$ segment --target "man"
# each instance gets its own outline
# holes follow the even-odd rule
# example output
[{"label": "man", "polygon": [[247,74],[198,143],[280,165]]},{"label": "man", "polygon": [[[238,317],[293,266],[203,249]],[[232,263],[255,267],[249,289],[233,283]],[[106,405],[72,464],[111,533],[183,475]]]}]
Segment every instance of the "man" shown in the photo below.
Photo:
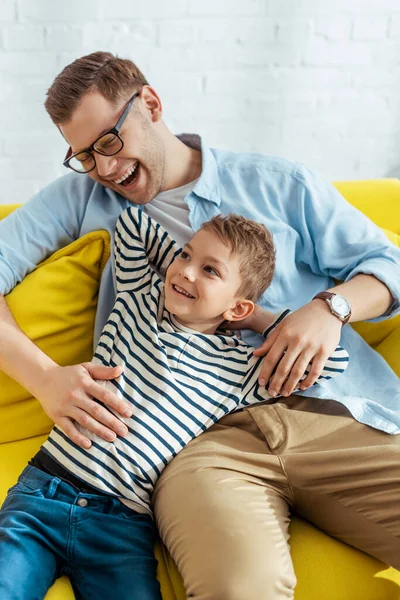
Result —
[{"label": "man", "polygon": [[[272,396],[282,393],[285,398],[228,416],[181,452],[162,474],[153,499],[161,533],[182,574],[189,598],[292,599],[295,581],[288,545],[289,506],[328,532],[400,569],[400,547],[400,436],[388,435],[400,432],[400,385],[391,368],[345,323],[397,314],[400,308],[400,253],[370,221],[346,203],[336,190],[300,165],[272,157],[211,150],[196,137],[176,138],[163,123],[161,100],[134,64],[100,52],[75,61],[58,76],[48,92],[46,108],[70,146],[64,164],[79,171],[53,183],[0,226],[0,292],[6,293],[45,256],[91,229],[106,228],[112,233],[118,215],[131,202],[141,205],[183,245],[203,222],[220,213],[237,212],[266,224],[275,237],[277,274],[260,305],[275,312],[285,305],[294,311],[276,329],[260,351],[266,355],[259,383],[266,383]],[[19,330],[3,302],[0,308],[0,338],[5,341],[0,352],[0,367],[32,392],[49,415],[75,443],[88,447],[91,442],[76,430],[75,421],[110,441],[126,433],[116,417],[92,399],[99,400],[123,414],[127,407],[93,381],[117,376],[119,371],[86,364],[61,368],[38,350]],[[351,356],[350,365],[342,379],[308,391],[340,340]],[[96,341],[113,304],[114,292],[110,265],[102,278],[96,328]],[[301,386],[303,394],[291,395],[310,361],[313,367]],[[32,241],[32,230],[42,243],[39,249]]]}]

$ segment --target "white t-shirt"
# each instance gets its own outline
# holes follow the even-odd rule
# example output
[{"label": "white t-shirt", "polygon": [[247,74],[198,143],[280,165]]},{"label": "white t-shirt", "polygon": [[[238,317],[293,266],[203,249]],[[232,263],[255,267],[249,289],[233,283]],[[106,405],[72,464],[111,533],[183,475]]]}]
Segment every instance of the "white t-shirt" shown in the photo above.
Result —
[{"label": "white t-shirt", "polygon": [[164,191],[159,194],[151,201],[144,206],[144,211],[154,220],[160,224],[181,247],[182,247],[189,241],[193,234],[189,219],[189,209],[184,199],[187,194],[193,189],[197,181],[197,179],[185,185],[177,188]]}]

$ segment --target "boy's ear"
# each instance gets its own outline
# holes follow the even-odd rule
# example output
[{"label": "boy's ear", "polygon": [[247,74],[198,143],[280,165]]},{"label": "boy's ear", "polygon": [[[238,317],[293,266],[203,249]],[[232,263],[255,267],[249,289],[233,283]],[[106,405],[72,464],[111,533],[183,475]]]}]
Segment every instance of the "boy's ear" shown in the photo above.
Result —
[{"label": "boy's ear", "polygon": [[245,319],[249,317],[254,311],[255,305],[252,301],[245,299],[241,299],[234,306],[227,310],[222,315],[226,321],[237,322]]}]

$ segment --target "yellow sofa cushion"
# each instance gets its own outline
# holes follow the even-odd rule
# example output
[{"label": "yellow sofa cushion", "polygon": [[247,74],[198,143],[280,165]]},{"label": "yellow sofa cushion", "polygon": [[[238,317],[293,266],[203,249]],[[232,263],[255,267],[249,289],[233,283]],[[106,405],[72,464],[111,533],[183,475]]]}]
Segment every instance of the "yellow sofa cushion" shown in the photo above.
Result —
[{"label": "yellow sofa cushion", "polygon": [[[90,360],[93,353],[93,329],[96,310],[100,276],[110,250],[109,234],[105,231],[96,231],[88,234],[60,250],[42,263],[6,296],[6,301],[17,322],[21,328],[35,344],[58,363],[64,365]],[[1,416],[0,443],[26,438],[49,432],[52,424],[39,403],[23,388],[0,371],[0,404]],[[3,217],[6,210],[2,207]]]}]

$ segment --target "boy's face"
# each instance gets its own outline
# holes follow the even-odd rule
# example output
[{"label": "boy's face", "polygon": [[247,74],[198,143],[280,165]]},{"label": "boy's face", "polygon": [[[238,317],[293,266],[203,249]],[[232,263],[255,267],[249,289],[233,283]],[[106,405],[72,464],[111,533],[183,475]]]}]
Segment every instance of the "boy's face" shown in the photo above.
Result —
[{"label": "boy's face", "polygon": [[207,331],[207,326],[211,327],[217,325],[225,319],[222,313],[236,306],[238,298],[237,293],[241,285],[240,266],[238,259],[216,234],[201,229],[193,237],[167,271],[165,287],[165,301],[167,310],[178,318],[181,323],[188,326],[204,325],[202,331]]}]

